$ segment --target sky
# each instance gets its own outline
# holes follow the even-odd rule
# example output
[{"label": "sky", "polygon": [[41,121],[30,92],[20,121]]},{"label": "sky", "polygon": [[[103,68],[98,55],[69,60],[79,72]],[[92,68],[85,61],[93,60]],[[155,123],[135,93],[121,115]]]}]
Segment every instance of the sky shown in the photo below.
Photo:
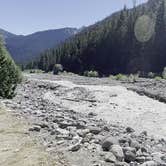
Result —
[{"label": "sky", "polygon": [[[124,4],[129,8],[133,6],[132,0],[0,0],[0,28],[19,35],[20,34],[27,35],[39,31],[51,29],[55,29],[67,27],[74,27],[79,28],[83,26],[87,26],[101,20],[110,15],[110,14],[123,8]],[[137,0],[137,4],[139,4],[148,1],[146,0]]]}]

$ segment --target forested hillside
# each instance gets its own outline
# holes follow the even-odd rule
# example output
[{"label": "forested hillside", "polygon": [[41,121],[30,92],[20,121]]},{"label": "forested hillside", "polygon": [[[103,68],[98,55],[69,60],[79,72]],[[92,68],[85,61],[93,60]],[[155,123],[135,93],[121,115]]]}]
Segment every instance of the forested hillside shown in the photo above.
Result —
[{"label": "forested hillside", "polygon": [[45,51],[41,56],[40,60],[37,65],[41,69],[48,71],[53,69],[54,64],[59,63],[63,65],[65,70],[78,73],[82,73],[87,70],[95,70],[102,74],[133,73],[140,71],[145,72],[161,72],[166,64],[166,57],[165,53],[166,39],[166,25],[165,0],[149,0],[147,3],[133,8],[134,9],[127,9],[125,6],[122,11],[118,12],[95,24],[91,26],[86,28],[74,37],[68,40],[63,44],[56,48]]},{"label": "forested hillside", "polygon": [[0,39],[0,95],[1,97],[10,98],[14,96],[14,91],[17,85],[21,80],[21,77],[20,72],[18,68],[15,64],[14,62],[7,51],[5,47],[2,39]]},{"label": "forested hillside", "polygon": [[56,47],[59,43],[63,42],[68,38],[75,34],[77,31],[77,29],[73,28],[62,28],[64,29],[51,30],[38,32],[30,35],[25,36],[21,35],[17,35],[13,37],[9,37],[5,39],[7,48],[15,61],[16,62],[20,64],[25,64],[29,61],[36,58],[40,53],[41,52],[49,48]]}]

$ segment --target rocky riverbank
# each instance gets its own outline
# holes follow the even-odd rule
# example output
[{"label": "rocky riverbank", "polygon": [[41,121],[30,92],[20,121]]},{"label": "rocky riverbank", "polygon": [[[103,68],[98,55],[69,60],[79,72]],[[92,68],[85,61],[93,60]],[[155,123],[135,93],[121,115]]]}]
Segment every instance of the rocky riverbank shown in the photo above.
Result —
[{"label": "rocky riverbank", "polygon": [[[89,85],[119,85],[115,81],[109,82],[105,80],[84,78],[84,77],[67,76],[68,80],[61,76],[54,77],[50,75],[28,75],[22,84],[17,88],[17,96],[12,100],[3,100],[4,103],[10,108],[17,111],[22,116],[33,126],[29,128],[29,133],[37,138],[45,147],[50,154],[56,156],[58,161],[61,161],[61,165],[82,166],[107,166],[114,165],[118,166],[125,165],[132,165],[134,166],[141,165],[145,166],[166,165],[166,141],[164,136],[157,139],[155,137],[157,129],[161,131],[160,135],[165,130],[162,126],[155,123],[153,124],[157,126],[152,126],[151,119],[149,120],[150,124],[149,126],[147,121],[144,125],[149,130],[143,131],[146,129],[137,127],[139,123],[134,128],[134,124],[125,122],[128,118],[130,113],[133,115],[139,113],[139,108],[137,112],[134,112],[133,108],[141,107],[140,106],[144,98],[149,102],[153,102],[152,99],[138,97],[139,106],[135,105],[135,101],[129,98],[130,103],[126,100],[121,100],[121,99],[127,91],[129,97],[136,94],[133,92],[129,92],[119,86],[114,88],[96,86],[94,87]],[[158,109],[162,104],[163,110],[166,108],[164,104],[157,103]],[[135,117],[131,116],[131,120],[135,121]],[[121,118],[120,115],[125,117],[127,113],[127,118]],[[152,136],[150,126],[154,132]],[[164,118],[160,123],[164,124]],[[142,113],[141,117],[148,110]],[[109,112],[105,111],[110,108]],[[128,106],[126,109],[126,102]],[[120,109],[123,112],[119,112]],[[159,126],[162,129],[158,129]]]}]

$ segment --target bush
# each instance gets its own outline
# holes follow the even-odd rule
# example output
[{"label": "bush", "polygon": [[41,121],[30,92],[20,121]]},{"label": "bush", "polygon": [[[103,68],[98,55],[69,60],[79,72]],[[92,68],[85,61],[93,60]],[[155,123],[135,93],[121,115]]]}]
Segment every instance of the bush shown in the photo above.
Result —
[{"label": "bush", "polygon": [[166,79],[166,67],[164,67],[162,74],[163,79]]},{"label": "bush", "polygon": [[113,75],[109,75],[109,77],[112,81],[113,80],[117,78]]},{"label": "bush", "polygon": [[148,73],[148,78],[154,78],[155,77],[155,73],[151,72]]},{"label": "bush", "polygon": [[18,67],[17,67],[7,51],[2,41],[0,39],[0,96],[4,98],[12,98],[15,94],[14,92],[16,87],[19,82],[21,82],[21,73]]},{"label": "bush", "polygon": [[156,75],[155,80],[158,81],[162,80],[162,77],[158,76],[157,77]]},{"label": "bush", "polygon": [[97,71],[85,71],[84,74],[84,76],[91,77],[99,77],[99,75]]},{"label": "bush", "polygon": [[129,80],[128,79],[126,75],[121,74],[117,74],[115,77],[116,80],[125,81]]},{"label": "bush", "polygon": [[130,74],[128,77],[128,81],[132,83],[136,82],[137,78],[138,80],[139,75],[137,74]]},{"label": "bush", "polygon": [[53,74],[56,75],[60,72],[63,72],[63,66],[60,64],[55,64],[53,70]]}]

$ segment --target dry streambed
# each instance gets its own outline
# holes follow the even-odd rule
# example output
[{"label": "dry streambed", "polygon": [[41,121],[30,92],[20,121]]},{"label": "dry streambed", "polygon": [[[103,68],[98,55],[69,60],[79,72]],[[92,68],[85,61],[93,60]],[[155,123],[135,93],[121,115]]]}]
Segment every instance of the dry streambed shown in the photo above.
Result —
[{"label": "dry streambed", "polygon": [[37,137],[40,141],[47,149],[51,153],[55,156],[60,154],[69,161],[67,165],[89,166],[124,165],[165,165],[166,159],[166,143],[165,139],[166,135],[166,118],[166,105],[157,101],[144,96],[140,96],[134,92],[128,90],[121,86],[110,86],[78,85],[68,81],[56,81],[51,78],[47,79],[35,79],[28,75],[28,79],[18,88],[18,94],[13,100],[5,101],[3,102],[9,107],[18,111],[18,113],[27,118],[27,120],[34,126],[29,129],[30,133]]}]

